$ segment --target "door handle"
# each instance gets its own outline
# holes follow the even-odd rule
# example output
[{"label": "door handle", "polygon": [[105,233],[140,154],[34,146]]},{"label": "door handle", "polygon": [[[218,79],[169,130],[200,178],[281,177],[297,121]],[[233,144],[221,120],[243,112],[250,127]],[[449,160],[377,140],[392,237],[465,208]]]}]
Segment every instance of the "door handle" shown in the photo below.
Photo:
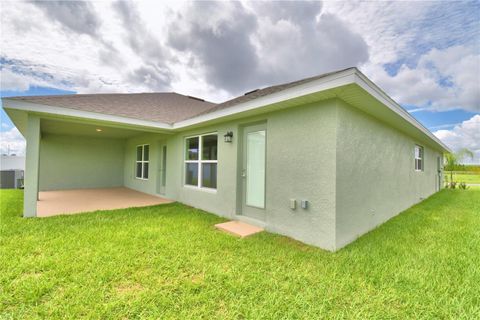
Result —
[{"label": "door handle", "polygon": [[246,178],[246,171],[244,170],[242,170],[242,176],[241,174],[242,178]]}]

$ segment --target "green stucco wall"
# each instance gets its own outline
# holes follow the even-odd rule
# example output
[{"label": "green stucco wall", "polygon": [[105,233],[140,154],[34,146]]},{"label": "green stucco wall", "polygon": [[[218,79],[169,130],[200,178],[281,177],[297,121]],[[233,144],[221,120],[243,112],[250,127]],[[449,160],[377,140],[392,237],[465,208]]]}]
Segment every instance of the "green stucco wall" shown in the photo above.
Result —
[{"label": "green stucco wall", "polygon": [[[336,214],[336,249],[340,248],[404,210],[437,191],[438,186],[437,163],[437,157],[442,156],[440,152],[432,149],[355,108],[348,105],[339,100],[338,104],[337,153]],[[425,163],[423,172],[415,172],[414,167],[414,147],[417,143],[424,146]]]},{"label": "green stucco wall", "polygon": [[[267,129],[266,202],[266,219],[262,225],[268,230],[289,236],[307,243],[333,250],[335,245],[334,233],[335,227],[335,156],[336,105],[334,100],[282,110],[240,120],[223,123],[178,133],[172,136],[151,134],[127,140],[125,149],[124,186],[152,194],[158,194],[158,184],[160,180],[160,145],[167,143],[166,197],[232,219],[246,219],[241,213],[241,178],[239,178],[239,139],[242,126],[265,121]],[[216,193],[184,186],[184,139],[190,135],[218,132],[218,176]],[[148,180],[137,180],[134,175],[135,149],[138,144],[150,144],[150,175]],[[309,208],[305,210],[299,207],[295,210],[290,209],[289,200],[293,198],[299,200],[305,199],[310,202]],[[222,136],[228,131],[232,131],[234,135],[233,143],[225,143]]]},{"label": "green stucco wall", "polygon": [[[167,196],[176,199],[181,202],[229,218],[234,216],[236,208],[236,178],[237,152],[236,143],[227,144],[223,142],[223,136],[227,130],[233,131],[236,137],[237,130],[234,124],[225,124],[201,128],[197,130],[179,133],[173,137],[168,141],[167,172]],[[184,177],[184,141],[185,137],[198,134],[210,133],[211,132],[217,132],[218,138],[217,189],[215,193],[186,186],[183,185]]]},{"label": "green stucco wall", "polygon": [[[263,122],[267,129],[266,150],[266,204],[264,221],[253,221],[269,231],[279,233],[331,251],[338,249],[436,191],[438,187],[437,160],[441,153],[424,145],[425,164],[423,172],[414,172],[414,146],[418,141],[367,114],[336,99],[274,111],[251,117],[169,134],[142,134],[125,140],[43,134],[40,143],[40,190],[125,186],[139,191],[172,199],[230,219],[252,221],[242,213],[242,180],[240,173],[242,154],[241,142],[243,127]],[[212,132],[218,133],[218,170],[217,191],[212,191],[184,186],[184,141],[185,137]],[[145,180],[135,178],[136,145],[150,144],[149,178]],[[162,189],[162,148],[167,145],[166,187]],[[222,136],[229,131],[233,132],[233,143],[225,143]],[[300,207],[300,200],[306,200],[310,203],[306,210]],[[290,199],[297,199],[297,209],[290,209]],[[33,161],[28,167],[33,173],[36,167]],[[34,143],[29,147],[35,152]],[[36,141],[33,130],[32,141]]]},{"label": "green stucco wall", "polygon": [[76,136],[60,135],[43,133],[40,142],[40,174],[39,185],[41,191],[51,190],[85,188],[95,188],[123,186],[124,154],[124,140],[118,139],[107,139]]},{"label": "green stucco wall", "polygon": [[[266,179],[266,203],[264,227],[270,231],[286,235],[304,242],[332,250],[334,246],[335,213],[335,162],[336,106],[334,100],[277,111],[259,116],[202,128],[178,134],[168,141],[169,150],[167,176],[167,196],[187,204],[233,219],[242,219],[241,204],[241,179],[239,175],[239,156],[242,152],[239,143],[242,126],[265,121],[267,130]],[[218,185],[216,193],[191,188],[183,186],[183,171],[184,139],[188,136],[217,131],[219,136],[218,151]],[[308,209],[290,210],[289,199],[307,200],[311,203]],[[232,131],[234,135],[233,143],[225,143],[222,136],[228,131]]]}]

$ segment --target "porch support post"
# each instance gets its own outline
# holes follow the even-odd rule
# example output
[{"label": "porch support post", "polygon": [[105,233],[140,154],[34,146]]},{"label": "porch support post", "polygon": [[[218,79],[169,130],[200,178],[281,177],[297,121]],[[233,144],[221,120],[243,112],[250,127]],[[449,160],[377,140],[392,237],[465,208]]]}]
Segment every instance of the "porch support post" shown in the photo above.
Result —
[{"label": "porch support post", "polygon": [[25,166],[24,189],[24,217],[36,217],[37,213],[37,208],[39,173],[40,143],[40,119],[38,116],[29,114],[28,118],[26,138],[26,155]]}]

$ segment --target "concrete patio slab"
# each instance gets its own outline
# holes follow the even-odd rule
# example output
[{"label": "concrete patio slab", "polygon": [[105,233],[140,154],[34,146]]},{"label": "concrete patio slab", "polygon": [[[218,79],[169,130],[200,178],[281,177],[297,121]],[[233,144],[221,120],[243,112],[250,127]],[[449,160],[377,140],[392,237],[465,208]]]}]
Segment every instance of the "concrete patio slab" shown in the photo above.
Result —
[{"label": "concrete patio slab", "polygon": [[47,191],[39,192],[39,201],[37,201],[37,217],[45,217],[63,214],[72,214],[100,210],[107,210],[120,209],[132,207],[141,207],[169,203],[173,201],[122,187],[116,188],[92,189],[80,189],[53,191]]},{"label": "concrete patio slab", "polygon": [[242,222],[238,221],[230,221],[223,223],[217,224],[214,226],[218,229],[242,238],[258,233],[264,231],[264,229],[259,227]]}]

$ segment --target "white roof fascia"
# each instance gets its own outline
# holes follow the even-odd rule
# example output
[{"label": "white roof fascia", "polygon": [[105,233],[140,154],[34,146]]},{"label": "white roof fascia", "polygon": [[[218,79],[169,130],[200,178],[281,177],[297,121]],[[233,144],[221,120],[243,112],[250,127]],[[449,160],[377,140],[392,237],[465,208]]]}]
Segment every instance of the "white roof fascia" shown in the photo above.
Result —
[{"label": "white roof fascia", "polygon": [[342,86],[355,83],[383,104],[422,132],[434,142],[440,146],[446,151],[451,152],[449,148],[420,123],[411,115],[357,69],[351,68],[334,74],[277,92],[242,103],[216,111],[198,116],[171,124],[153,121],[139,120],[126,117],[110,115],[99,113],[45,105],[13,100],[7,98],[3,98],[5,109],[12,109],[33,112],[90,119],[139,126],[168,130],[187,128],[193,125],[237,114],[306,95],[336,88]]},{"label": "white roof fascia", "polygon": [[223,109],[174,123],[173,128],[176,129],[180,129],[205,122],[207,121],[225,117],[239,113],[256,109],[265,106],[306,95],[315,93],[354,83],[354,78],[355,70],[354,68],[332,74],[319,79],[315,80],[277,92],[261,97]]},{"label": "white roof fascia", "polygon": [[53,115],[80,118],[125,124],[130,125],[153,128],[167,130],[172,130],[172,125],[170,124],[153,121],[142,120],[119,116],[110,115],[101,113],[77,110],[73,109],[26,102],[13,100],[7,98],[3,98],[4,106],[2,106],[6,109],[19,110],[38,113],[43,113]]},{"label": "white roof fascia", "polygon": [[262,97],[243,103],[220,110],[178,122],[173,124],[173,129],[180,129],[204,122],[255,109],[264,106],[306,95],[354,83],[358,85],[383,104],[415,127],[421,131],[437,144],[447,151],[452,152],[449,148],[405,110],[386,94],[376,85],[365,76],[357,68],[353,68],[327,76],[323,78],[290,88]]},{"label": "white roof fascia", "polygon": [[450,148],[448,147],[419,122],[409,113],[404,109],[377,86],[359,71],[357,69],[355,80],[356,84],[358,85],[383,104],[421,131],[437,144],[447,151],[451,152]]}]

